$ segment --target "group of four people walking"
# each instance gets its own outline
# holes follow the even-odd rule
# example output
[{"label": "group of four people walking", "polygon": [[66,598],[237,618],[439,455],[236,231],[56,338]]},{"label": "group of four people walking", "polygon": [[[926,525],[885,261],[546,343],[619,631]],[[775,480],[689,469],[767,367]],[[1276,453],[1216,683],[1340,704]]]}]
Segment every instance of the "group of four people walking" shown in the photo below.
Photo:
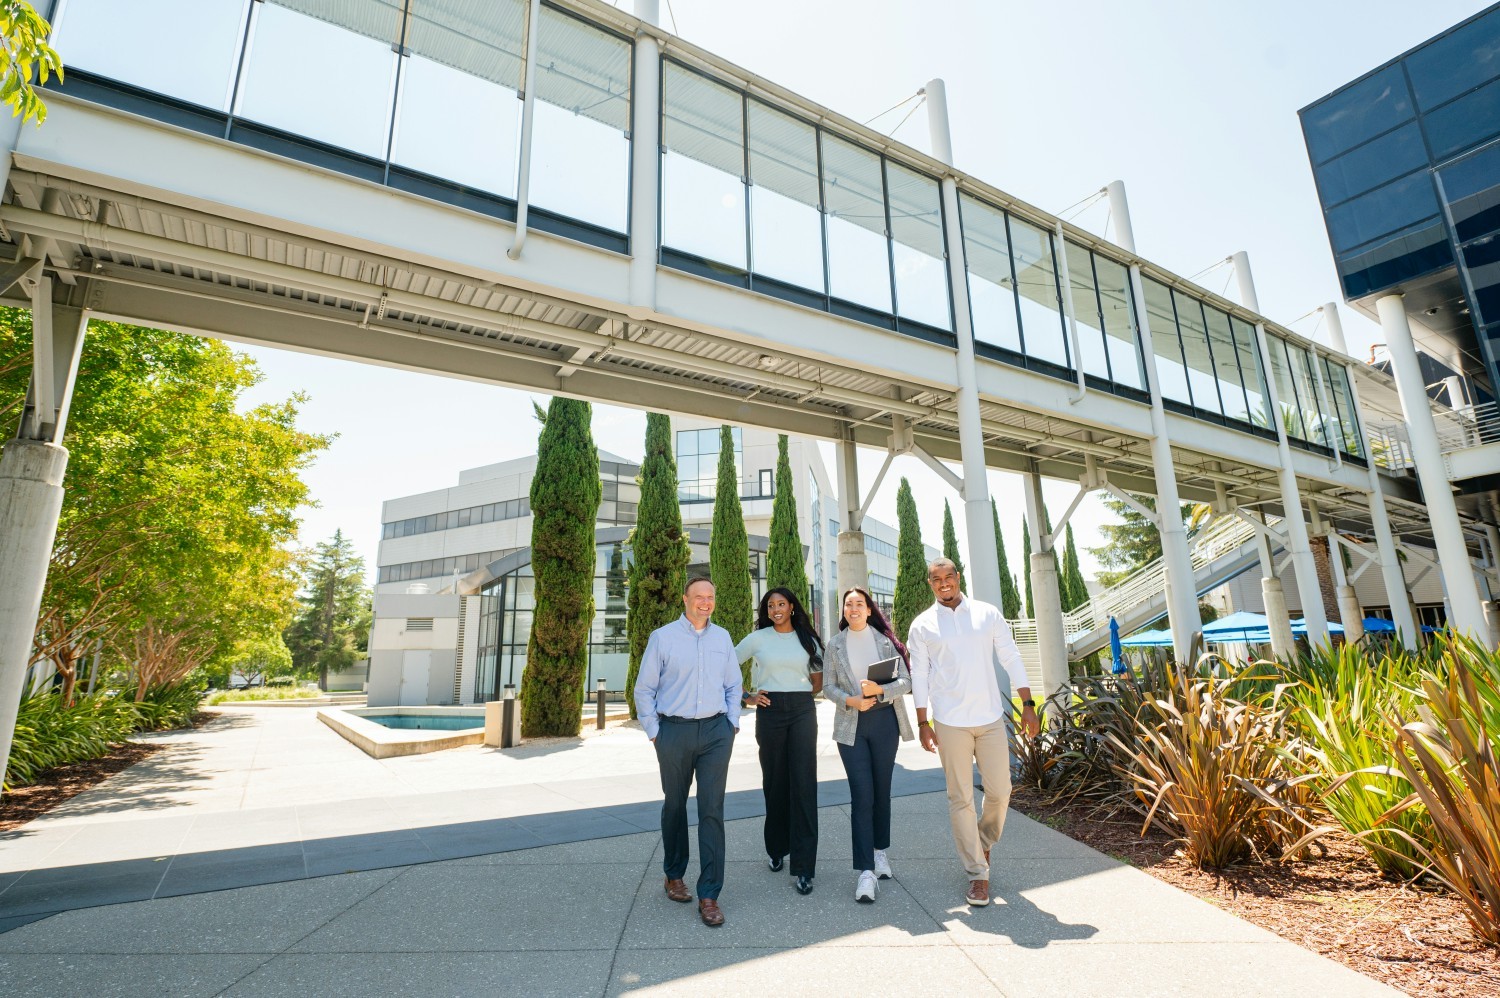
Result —
[{"label": "group of four people walking", "polygon": [[[699,915],[709,927],[725,922],[718,901],[724,874],[723,804],[728,764],[742,708],[754,706],[765,800],[764,846],[771,871],[788,869],[798,894],[812,894],[818,843],[816,748],[817,720],[814,698],[820,691],[834,705],[834,735],[849,784],[856,901],[875,902],[879,880],[891,878],[891,788],[898,743],[915,737],[904,699],[913,698],[923,749],[942,755],[954,841],[969,884],[964,900],[977,907],[989,903],[989,852],[1001,835],[1011,786],[1006,721],[1010,709],[993,666],[998,658],[1023,704],[1021,724],[1034,737],[1039,724],[1019,652],[999,609],[964,595],[955,564],[942,558],[929,565],[927,580],[936,602],[913,621],[904,646],[865,588],[845,590],[838,630],[825,644],[796,594],[780,587],[764,594],[755,630],[735,647],[726,630],[711,623],[715,591],[709,579],[695,578],[683,589],[684,616],[651,634],[634,690],[638,716],[657,753],[663,790],[664,891],[671,900],[687,903],[694,897],[684,881],[689,855],[687,800],[696,778],[700,872],[696,885]],[[972,769],[977,761],[985,796],[982,818],[976,815]],[[743,689],[740,664],[751,662],[751,687]],[[883,682],[871,678],[871,667],[884,669]]]}]

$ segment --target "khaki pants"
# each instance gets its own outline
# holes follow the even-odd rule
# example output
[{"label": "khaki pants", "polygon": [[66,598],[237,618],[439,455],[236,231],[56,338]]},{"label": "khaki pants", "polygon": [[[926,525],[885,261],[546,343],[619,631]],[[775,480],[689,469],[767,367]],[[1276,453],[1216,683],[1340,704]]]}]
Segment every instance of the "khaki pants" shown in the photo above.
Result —
[{"label": "khaki pants", "polygon": [[[989,865],[984,854],[1000,840],[1011,791],[1011,777],[1006,722],[1001,718],[989,725],[977,727],[950,726],[938,721],[934,724],[945,775],[952,833],[960,859],[970,879],[989,879]],[[973,768],[977,762],[984,790],[983,814],[977,818],[974,801]]]}]

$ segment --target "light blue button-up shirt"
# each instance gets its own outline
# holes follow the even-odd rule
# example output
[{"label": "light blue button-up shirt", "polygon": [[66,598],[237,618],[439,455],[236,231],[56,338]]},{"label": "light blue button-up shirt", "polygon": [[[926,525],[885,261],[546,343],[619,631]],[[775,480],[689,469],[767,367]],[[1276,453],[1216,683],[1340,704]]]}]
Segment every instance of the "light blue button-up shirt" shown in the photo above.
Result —
[{"label": "light blue button-up shirt", "polygon": [[684,614],[679,619],[656,630],[651,634],[641,664],[634,691],[638,717],[648,737],[654,740],[658,735],[660,715],[704,719],[723,712],[738,731],[742,696],[742,679],[732,639],[724,628],[709,622],[702,632],[697,632]]}]

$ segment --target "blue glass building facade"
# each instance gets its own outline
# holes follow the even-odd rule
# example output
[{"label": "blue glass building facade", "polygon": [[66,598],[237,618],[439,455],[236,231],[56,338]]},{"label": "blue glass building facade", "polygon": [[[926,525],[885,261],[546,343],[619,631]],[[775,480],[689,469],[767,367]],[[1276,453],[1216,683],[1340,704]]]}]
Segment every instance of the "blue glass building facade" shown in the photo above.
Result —
[{"label": "blue glass building facade", "polygon": [[1303,109],[1299,114],[1343,293],[1351,303],[1370,305],[1385,294],[1401,293],[1411,316],[1456,344],[1464,369],[1485,400],[1500,384],[1500,149],[1500,4],[1496,4]]}]

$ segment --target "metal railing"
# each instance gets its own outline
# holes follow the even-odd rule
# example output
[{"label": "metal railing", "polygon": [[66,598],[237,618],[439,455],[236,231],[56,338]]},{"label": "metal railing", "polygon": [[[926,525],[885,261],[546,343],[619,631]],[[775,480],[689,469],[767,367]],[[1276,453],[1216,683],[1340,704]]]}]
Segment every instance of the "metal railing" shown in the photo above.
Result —
[{"label": "metal railing", "polygon": [[1440,449],[1445,454],[1460,450],[1472,448],[1500,441],[1500,404],[1490,402],[1435,412]]}]

